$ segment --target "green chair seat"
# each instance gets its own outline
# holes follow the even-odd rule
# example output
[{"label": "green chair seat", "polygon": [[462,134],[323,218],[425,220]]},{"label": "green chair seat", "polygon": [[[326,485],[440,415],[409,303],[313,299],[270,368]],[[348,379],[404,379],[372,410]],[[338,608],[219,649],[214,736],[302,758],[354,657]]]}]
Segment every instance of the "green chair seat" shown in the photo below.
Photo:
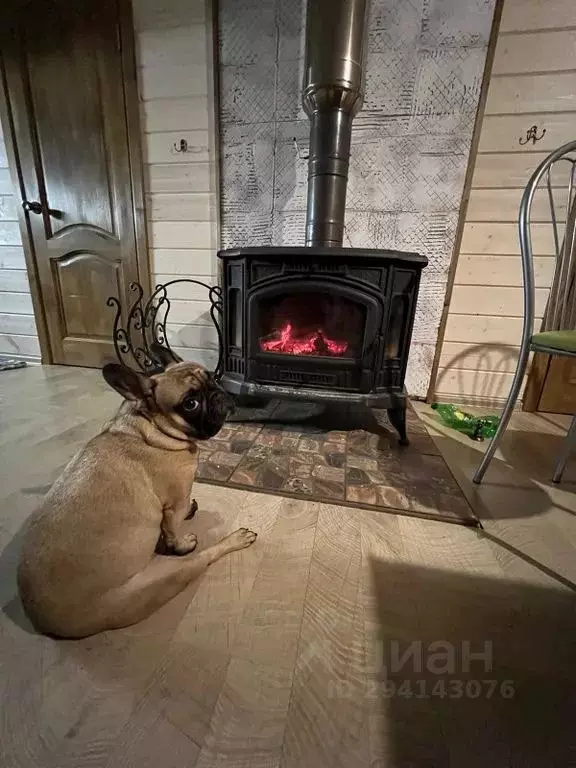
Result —
[{"label": "green chair seat", "polygon": [[571,352],[576,353],[576,330],[561,330],[559,331],[550,331],[538,333],[532,336],[531,341],[532,345],[540,347],[545,347],[558,350],[560,352]]}]

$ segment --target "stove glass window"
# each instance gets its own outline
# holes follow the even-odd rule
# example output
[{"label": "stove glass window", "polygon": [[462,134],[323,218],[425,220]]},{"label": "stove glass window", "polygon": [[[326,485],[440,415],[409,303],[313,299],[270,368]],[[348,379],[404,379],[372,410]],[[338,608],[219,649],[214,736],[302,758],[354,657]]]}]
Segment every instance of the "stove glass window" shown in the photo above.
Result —
[{"label": "stove glass window", "polygon": [[258,321],[258,343],[260,351],[274,354],[342,358],[357,358],[361,356],[366,318],[366,310],[364,306],[332,292],[300,292],[280,294],[263,300],[259,303]]}]

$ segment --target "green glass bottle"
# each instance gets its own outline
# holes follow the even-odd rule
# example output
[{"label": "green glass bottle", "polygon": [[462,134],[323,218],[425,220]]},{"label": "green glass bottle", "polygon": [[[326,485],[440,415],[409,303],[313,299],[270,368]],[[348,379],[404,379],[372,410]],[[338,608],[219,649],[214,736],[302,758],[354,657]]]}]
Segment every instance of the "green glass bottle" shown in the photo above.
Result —
[{"label": "green glass bottle", "polygon": [[472,439],[476,441],[481,441],[488,437],[492,437],[496,431],[499,423],[499,417],[495,416],[477,417],[463,411],[455,405],[434,403],[431,407],[438,412],[443,422],[448,426],[468,435]]}]

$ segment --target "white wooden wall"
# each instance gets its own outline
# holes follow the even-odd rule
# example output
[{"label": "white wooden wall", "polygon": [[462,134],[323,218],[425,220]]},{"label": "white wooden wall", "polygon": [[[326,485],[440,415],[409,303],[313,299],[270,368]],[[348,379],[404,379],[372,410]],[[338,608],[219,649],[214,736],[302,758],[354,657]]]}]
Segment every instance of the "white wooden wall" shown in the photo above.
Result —
[{"label": "white wooden wall", "polygon": [[1,125],[0,128],[0,356],[12,356],[33,361],[38,360],[40,353],[24,256],[17,217],[17,201],[9,172]]},{"label": "white wooden wall", "polygon": [[[181,277],[194,277],[213,285],[216,280],[217,216],[216,189],[216,167],[211,0],[133,0],[145,169],[147,223],[153,284]],[[40,354],[16,212],[14,190],[9,175],[5,150],[0,131],[0,352],[38,361]],[[170,294],[174,299],[170,315],[169,340],[175,351],[183,356],[213,366],[217,358],[215,333],[208,312],[207,291],[189,286],[175,286]],[[189,145],[187,154],[175,152],[173,146],[185,138]]]},{"label": "white wooden wall", "polygon": [[[145,173],[147,224],[150,252],[150,264],[153,284],[191,276],[212,285],[217,281],[217,183],[214,98],[211,0],[133,0]],[[171,287],[169,294],[172,301],[168,331],[170,345],[182,356],[214,367],[217,357],[217,339],[209,314],[208,294],[205,289],[184,284]],[[188,144],[188,151],[184,153],[174,150],[183,138]]]},{"label": "white wooden wall", "polygon": [[[576,4],[571,0],[504,0],[503,13],[473,176],[470,196],[436,385],[436,396],[443,400],[467,402],[500,402],[507,396],[516,362],[521,334],[523,308],[521,270],[517,231],[518,209],[522,192],[533,170],[549,152],[567,141],[576,139]],[[548,202],[543,192],[534,202],[532,235],[536,258],[536,316],[542,317],[554,264],[552,234]],[[546,132],[542,140],[522,145],[518,142],[532,125]]]}]

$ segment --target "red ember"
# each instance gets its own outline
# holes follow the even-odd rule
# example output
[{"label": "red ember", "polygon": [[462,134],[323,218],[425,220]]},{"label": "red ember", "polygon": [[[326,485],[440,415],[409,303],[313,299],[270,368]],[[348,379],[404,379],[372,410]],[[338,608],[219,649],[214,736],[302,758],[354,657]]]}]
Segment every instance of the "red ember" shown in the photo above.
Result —
[{"label": "red ember", "polygon": [[341,356],[348,350],[348,342],[329,339],[321,328],[300,337],[296,335],[292,325],[288,320],[280,330],[276,339],[260,341],[261,351],[298,355]]}]

